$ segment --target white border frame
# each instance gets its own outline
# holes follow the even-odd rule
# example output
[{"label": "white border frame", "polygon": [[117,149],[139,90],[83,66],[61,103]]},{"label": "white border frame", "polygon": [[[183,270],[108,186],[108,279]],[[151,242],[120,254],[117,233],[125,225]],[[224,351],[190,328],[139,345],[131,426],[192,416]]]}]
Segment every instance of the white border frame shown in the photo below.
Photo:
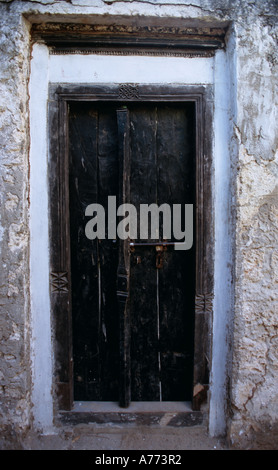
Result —
[{"label": "white border frame", "polygon": [[50,55],[47,46],[40,44],[33,44],[29,89],[30,97],[30,261],[32,396],[34,426],[45,433],[53,432],[54,402],[52,393],[53,381],[53,352],[51,324],[49,281],[49,218],[48,195],[48,125],[47,116],[48,88],[50,83],[64,84],[131,83],[146,83],[200,85],[215,85],[214,116],[214,145],[213,149],[214,175],[213,187],[215,214],[215,271],[212,362],[210,390],[210,403],[209,422],[210,434],[214,436],[224,434],[226,427],[226,387],[229,350],[227,335],[231,323],[233,302],[231,285],[232,261],[231,186],[231,158],[229,146],[232,133],[232,106],[235,96],[235,88],[231,83],[231,66],[234,62],[233,47],[227,53],[218,50],[214,58],[159,57],[90,55],[73,54],[65,55]]}]

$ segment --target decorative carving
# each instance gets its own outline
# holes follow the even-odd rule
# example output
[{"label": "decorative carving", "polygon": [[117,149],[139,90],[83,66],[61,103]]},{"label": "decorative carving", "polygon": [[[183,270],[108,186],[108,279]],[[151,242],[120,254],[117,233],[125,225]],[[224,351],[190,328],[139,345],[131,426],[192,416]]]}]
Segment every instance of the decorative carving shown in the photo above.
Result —
[{"label": "decorative carving", "polygon": [[50,278],[51,288],[52,292],[60,293],[64,292],[68,292],[68,279],[67,272],[53,272],[50,274]]},{"label": "decorative carving", "polygon": [[204,294],[196,294],[195,299],[195,312],[196,314],[205,313],[212,313],[213,305],[213,294],[211,293],[208,293]]},{"label": "decorative carving", "polygon": [[127,56],[142,56],[165,57],[170,57],[199,58],[208,58],[214,56],[214,51],[207,50],[201,51],[166,51],[162,49],[152,50],[131,49],[127,50],[119,49],[108,49],[98,48],[100,49],[91,48],[61,47],[58,46],[50,48],[50,55],[65,55],[70,54],[91,55],[89,54],[98,55]]},{"label": "decorative carving", "polygon": [[218,39],[221,46],[227,29],[219,27],[190,27],[160,26],[148,25],[150,26],[116,24],[104,25],[73,23],[36,23],[32,25],[32,34],[34,37],[41,36],[53,38],[55,34],[59,36],[63,34],[78,35],[95,36],[110,37],[111,34],[120,36],[135,35],[135,34],[141,37],[171,37],[175,36],[182,37],[194,38],[198,37],[214,39]]},{"label": "decorative carving", "polygon": [[134,83],[128,83],[126,84],[120,84],[119,87],[118,94],[119,98],[123,99],[128,100],[140,99],[139,92],[138,84]]}]

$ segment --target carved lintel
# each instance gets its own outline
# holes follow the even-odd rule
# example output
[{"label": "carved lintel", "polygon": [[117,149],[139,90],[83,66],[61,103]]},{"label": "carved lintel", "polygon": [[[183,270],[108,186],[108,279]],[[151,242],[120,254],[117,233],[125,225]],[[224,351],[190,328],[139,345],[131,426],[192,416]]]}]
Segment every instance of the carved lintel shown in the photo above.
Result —
[{"label": "carved lintel", "polygon": [[208,293],[204,294],[196,294],[195,299],[195,312],[196,314],[205,313],[212,313],[213,305],[213,294],[211,293]]},{"label": "carved lintel", "polygon": [[52,272],[50,273],[50,277],[51,291],[54,293],[67,293],[68,291],[68,277],[67,272]]},{"label": "carved lintel", "polygon": [[43,40],[50,48],[50,52],[54,54],[83,54],[136,55],[196,57],[211,57],[217,49],[225,47],[225,36],[227,27],[183,27],[148,25],[149,26],[135,25],[111,24],[105,25],[74,23],[52,23],[45,22],[40,24],[36,23],[32,25],[31,33],[33,40]]},{"label": "carved lintel", "polygon": [[167,26],[163,25],[158,26],[152,25],[144,26],[140,25],[110,24],[105,25],[103,24],[65,23],[41,22],[43,23],[34,23],[31,30],[32,36],[36,38],[49,38],[53,41],[54,38],[69,37],[70,39],[82,36],[88,38],[102,38],[114,36],[115,37],[128,38],[135,35],[140,38],[171,38],[175,37],[184,38],[201,38],[218,40],[221,44],[224,38],[227,27],[210,27],[206,26],[194,27]]}]

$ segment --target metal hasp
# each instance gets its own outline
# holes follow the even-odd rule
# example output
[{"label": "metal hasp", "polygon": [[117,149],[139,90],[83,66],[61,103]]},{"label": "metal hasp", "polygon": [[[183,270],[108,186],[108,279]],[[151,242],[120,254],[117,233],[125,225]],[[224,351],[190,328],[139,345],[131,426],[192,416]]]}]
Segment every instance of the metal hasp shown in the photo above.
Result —
[{"label": "metal hasp", "polygon": [[[130,251],[133,252],[135,251],[135,247],[146,247],[153,246],[157,252],[156,257],[156,268],[160,270],[163,266],[163,252],[167,250],[167,246],[173,246],[176,244],[173,242],[168,242],[162,241],[164,242],[145,242],[147,243],[142,242],[142,243],[138,242],[138,243],[134,242],[130,242]],[[141,256],[136,256],[136,264],[140,264],[141,262]]]}]

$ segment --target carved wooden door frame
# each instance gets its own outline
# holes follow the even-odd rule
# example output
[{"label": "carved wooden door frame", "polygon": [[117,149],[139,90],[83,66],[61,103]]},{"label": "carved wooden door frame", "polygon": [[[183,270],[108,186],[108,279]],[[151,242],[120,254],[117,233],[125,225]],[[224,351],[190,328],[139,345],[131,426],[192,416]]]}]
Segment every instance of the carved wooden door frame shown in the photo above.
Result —
[{"label": "carved wooden door frame", "polygon": [[68,103],[72,101],[124,102],[129,101],[152,102],[195,102],[196,162],[196,221],[195,225],[196,235],[196,269],[194,361],[193,393],[192,408],[198,411],[208,389],[211,360],[211,353],[214,256],[214,234],[212,194],[212,86],[162,85],[142,85],[134,84],[100,85],[87,86],[75,85],[63,86],[52,84],[49,89],[49,191],[50,223],[50,284],[55,364],[54,378],[58,408],[62,410],[71,410],[73,403],[73,386],[71,330],[71,297],[69,215],[68,158]]}]

